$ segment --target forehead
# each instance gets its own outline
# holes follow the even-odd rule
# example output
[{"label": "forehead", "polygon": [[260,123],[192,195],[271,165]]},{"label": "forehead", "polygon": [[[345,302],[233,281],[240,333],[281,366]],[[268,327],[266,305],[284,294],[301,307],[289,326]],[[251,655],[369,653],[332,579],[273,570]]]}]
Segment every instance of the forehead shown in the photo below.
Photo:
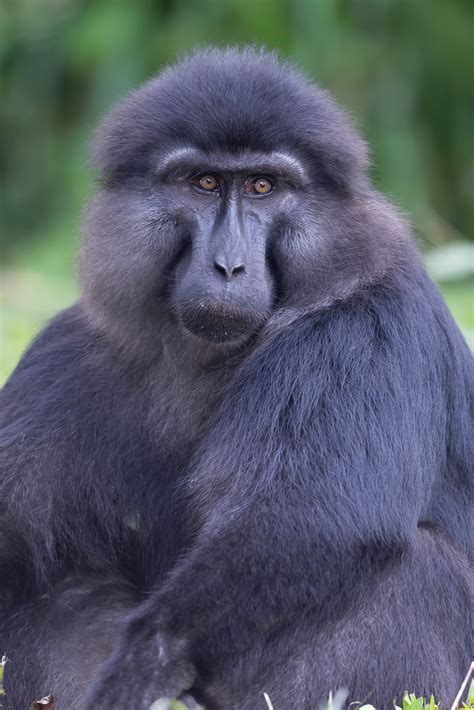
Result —
[{"label": "forehead", "polygon": [[153,160],[152,169],[159,170],[161,165],[171,169],[178,164],[192,163],[194,168],[218,168],[239,171],[283,173],[291,179],[305,181],[307,173],[326,176],[329,184],[348,185],[358,173],[362,175],[367,163],[365,147],[349,121],[324,90],[310,84],[298,73],[272,56],[259,50],[200,51],[151,80],[122,101],[105,120],[96,134],[93,147],[93,163],[104,175],[137,169]]},{"label": "forehead", "polygon": [[205,151],[190,145],[184,145],[167,151],[157,157],[157,167],[160,172],[169,173],[181,170],[192,169],[203,169],[230,172],[252,172],[271,173],[285,175],[304,185],[309,181],[306,169],[300,159],[290,152],[277,150],[266,152],[247,150],[241,150],[237,152],[222,151]]}]

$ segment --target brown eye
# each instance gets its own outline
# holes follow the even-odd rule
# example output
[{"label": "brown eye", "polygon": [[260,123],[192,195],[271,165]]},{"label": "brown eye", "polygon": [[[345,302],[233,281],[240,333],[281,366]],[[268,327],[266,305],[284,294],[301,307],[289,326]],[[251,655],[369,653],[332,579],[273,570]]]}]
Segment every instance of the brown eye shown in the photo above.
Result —
[{"label": "brown eye", "polygon": [[246,187],[246,191],[252,194],[265,195],[270,193],[273,189],[273,185],[269,179],[265,177],[258,177],[257,179],[253,178],[247,183]]},{"label": "brown eye", "polygon": [[215,176],[211,175],[203,175],[195,180],[194,183],[195,184],[202,189],[208,191],[215,191],[219,185],[217,180]]},{"label": "brown eye", "polygon": [[269,193],[272,189],[272,185],[268,179],[264,178],[258,178],[254,183],[255,191],[259,194],[265,194]]}]

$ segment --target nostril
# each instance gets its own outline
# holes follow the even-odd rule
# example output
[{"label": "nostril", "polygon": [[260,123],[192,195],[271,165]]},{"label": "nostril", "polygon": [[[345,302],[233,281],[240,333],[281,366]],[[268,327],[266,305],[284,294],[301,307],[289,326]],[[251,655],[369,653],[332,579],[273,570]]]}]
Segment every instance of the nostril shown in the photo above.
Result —
[{"label": "nostril", "polygon": [[214,262],[214,269],[217,271],[229,281],[232,278],[245,271],[245,265],[239,262],[235,267],[230,268],[226,265],[223,259],[216,259]]},{"label": "nostril", "polygon": [[222,263],[215,259],[214,264],[214,268],[223,276],[227,278],[229,277],[228,271],[226,266]]},{"label": "nostril", "polygon": [[231,277],[232,276],[236,276],[236,275],[245,271],[245,266],[244,264],[240,264],[236,266],[232,269]]}]

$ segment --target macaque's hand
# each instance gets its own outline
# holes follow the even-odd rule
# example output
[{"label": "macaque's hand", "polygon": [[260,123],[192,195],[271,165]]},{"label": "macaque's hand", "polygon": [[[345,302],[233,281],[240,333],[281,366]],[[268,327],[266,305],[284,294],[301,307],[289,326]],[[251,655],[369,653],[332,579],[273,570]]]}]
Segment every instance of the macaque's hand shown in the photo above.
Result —
[{"label": "macaque's hand", "polygon": [[86,710],[116,710],[120,708],[133,708],[137,710],[148,710],[155,701],[181,697],[188,704],[185,693],[192,686],[196,676],[195,669],[189,658],[188,645],[184,639],[175,638],[161,630],[148,609],[145,614],[138,614],[128,625],[115,653],[102,667],[87,699],[85,706]]}]

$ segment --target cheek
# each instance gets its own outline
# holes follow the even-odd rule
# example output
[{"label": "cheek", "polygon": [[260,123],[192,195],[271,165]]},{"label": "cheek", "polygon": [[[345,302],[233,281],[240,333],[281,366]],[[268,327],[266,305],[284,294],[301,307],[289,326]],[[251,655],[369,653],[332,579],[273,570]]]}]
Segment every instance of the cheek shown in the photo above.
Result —
[{"label": "cheek", "polygon": [[100,193],[90,204],[85,215],[84,226],[85,239],[80,258],[80,274],[85,290],[96,300],[119,301],[140,303],[147,299],[152,292],[156,292],[164,281],[167,268],[177,257],[181,248],[184,230],[177,227],[176,221],[161,212],[143,196],[125,191]]},{"label": "cheek", "polygon": [[186,247],[177,256],[170,270],[168,280],[168,286],[172,299],[179,293],[190,278],[192,258],[192,249],[191,244],[189,241]]},{"label": "cheek", "polygon": [[272,255],[278,277],[280,289],[280,299],[287,304],[295,303],[299,305],[311,299],[318,289],[318,284],[329,265],[327,259],[325,241],[316,223],[310,221],[304,222],[299,217],[280,225],[272,241],[273,248]]}]

